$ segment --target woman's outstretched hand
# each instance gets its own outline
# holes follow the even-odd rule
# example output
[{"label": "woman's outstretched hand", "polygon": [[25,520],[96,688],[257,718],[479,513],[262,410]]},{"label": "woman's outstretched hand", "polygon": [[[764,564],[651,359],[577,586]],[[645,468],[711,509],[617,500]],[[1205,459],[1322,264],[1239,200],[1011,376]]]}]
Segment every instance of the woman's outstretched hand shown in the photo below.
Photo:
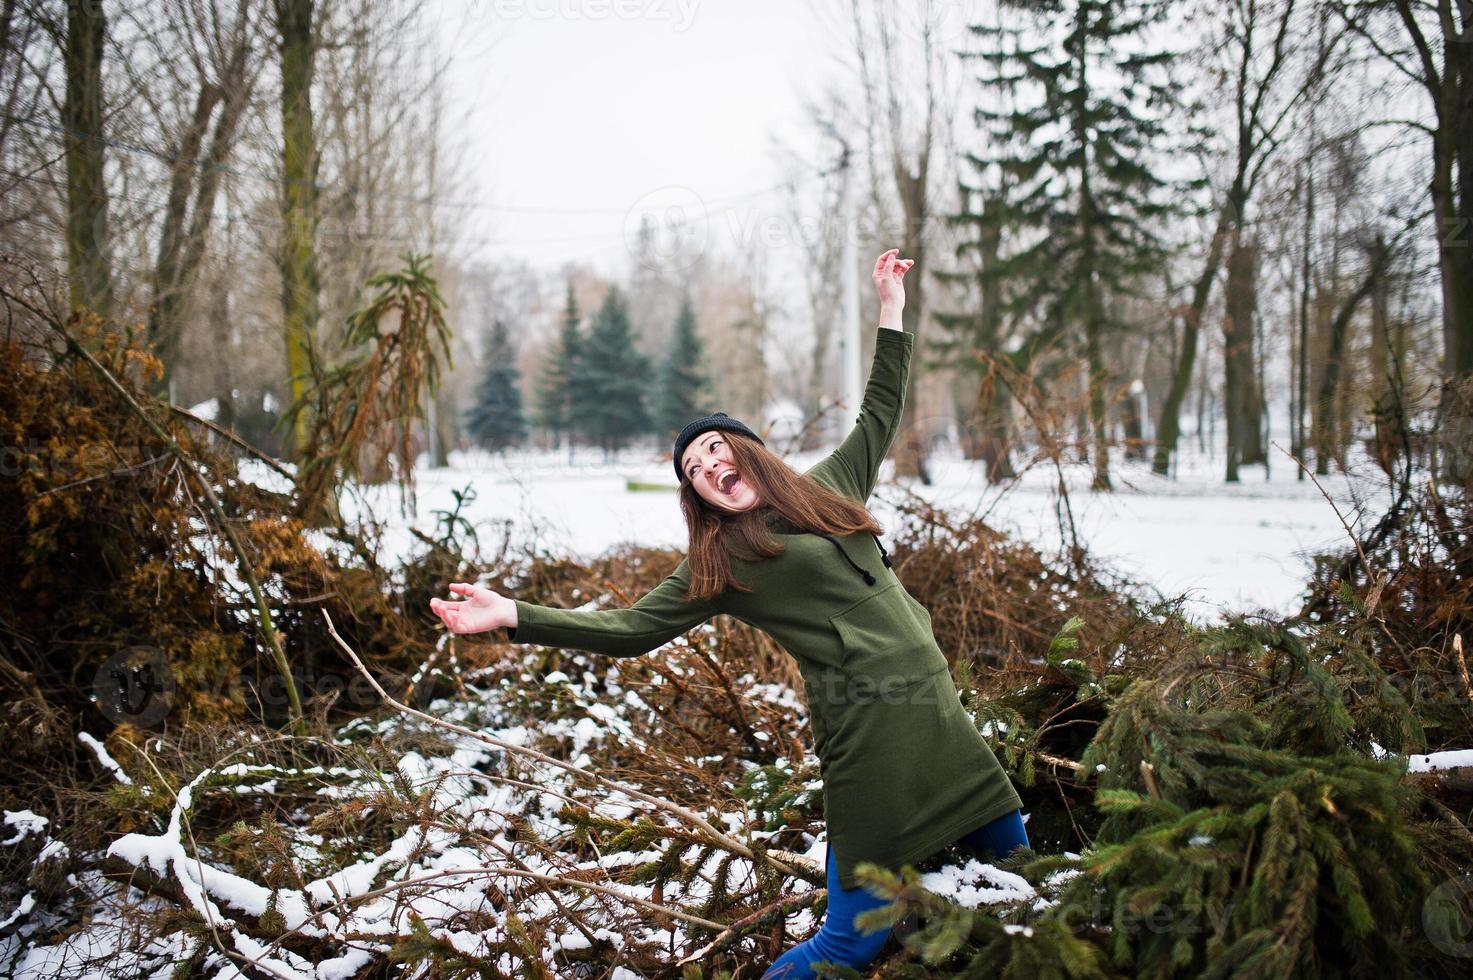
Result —
[{"label": "woman's outstretched hand", "polygon": [[905,299],[903,276],[915,264],[913,259],[898,258],[899,248],[888,250],[880,255],[876,261],[872,277],[878,293],[882,312],[888,310],[898,311],[904,307]]},{"label": "woman's outstretched hand", "polygon": [[464,600],[454,601],[437,598],[430,598],[430,607],[451,632],[462,634],[475,633],[503,627],[517,627],[517,617],[515,601],[487,588],[463,583],[453,583],[448,586],[451,593],[466,596]]}]

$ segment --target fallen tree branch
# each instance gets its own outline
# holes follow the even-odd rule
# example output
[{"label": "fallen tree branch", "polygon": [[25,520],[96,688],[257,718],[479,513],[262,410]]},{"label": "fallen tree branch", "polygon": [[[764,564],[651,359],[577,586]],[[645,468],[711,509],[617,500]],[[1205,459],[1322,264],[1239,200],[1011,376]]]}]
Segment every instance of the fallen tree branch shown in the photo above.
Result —
[{"label": "fallen tree branch", "polygon": [[827,895],[827,888],[819,888],[806,893],[785,897],[731,924],[706,946],[678,961],[677,967],[705,958],[714,953],[723,951],[731,946],[747,932],[770,925],[780,916],[784,917],[791,912],[811,905],[819,898]]},{"label": "fallen tree branch", "polygon": [[630,785],[613,780],[528,747],[519,745],[440,719],[402,703],[389,695],[368,670],[356,653],[338,633],[326,609],[322,611],[328,632],[384,701],[398,710],[418,718],[432,725],[488,744],[507,752],[522,755],[586,779],[635,799],[648,803],[703,831],[716,844],[755,863],[763,860],[784,875],[810,881],[810,876],[768,856],[760,857],[743,843],[718,830],[698,814],[679,805],[644,792]]},{"label": "fallen tree branch", "polygon": [[260,461],[279,474],[295,484],[295,474],[280,461],[247,442],[231,431],[180,406],[171,404],[169,407],[172,412],[187,420],[203,426],[236,446]]}]

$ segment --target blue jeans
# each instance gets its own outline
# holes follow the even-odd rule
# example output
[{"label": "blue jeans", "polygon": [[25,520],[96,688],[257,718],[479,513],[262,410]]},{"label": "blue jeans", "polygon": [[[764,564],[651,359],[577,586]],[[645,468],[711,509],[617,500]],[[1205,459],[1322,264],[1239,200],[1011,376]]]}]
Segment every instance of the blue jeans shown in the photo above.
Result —
[{"label": "blue jeans", "polygon": [[[831,842],[827,856],[827,910],[823,924],[818,933],[784,953],[763,976],[762,980],[808,980],[815,977],[814,963],[826,961],[857,969],[867,965],[877,957],[889,938],[890,930],[883,929],[867,934],[860,932],[853,924],[854,917],[863,912],[889,904],[887,900],[875,897],[861,886],[843,890],[840,886]],[[1019,846],[1030,846],[1020,811],[1014,810],[965,835],[961,841],[986,856],[1003,857]]]}]

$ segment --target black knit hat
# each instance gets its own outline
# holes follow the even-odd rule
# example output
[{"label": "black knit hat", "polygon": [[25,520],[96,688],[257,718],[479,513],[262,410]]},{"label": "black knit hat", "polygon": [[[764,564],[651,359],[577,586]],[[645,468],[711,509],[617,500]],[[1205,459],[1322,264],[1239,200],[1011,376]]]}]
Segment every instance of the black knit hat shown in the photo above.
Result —
[{"label": "black knit hat", "polygon": [[673,463],[679,482],[684,478],[681,469],[681,459],[685,450],[694,439],[702,433],[714,429],[718,429],[739,432],[749,436],[764,446],[763,440],[747,425],[723,412],[717,412],[692,421],[686,425],[675,439],[673,453]]}]

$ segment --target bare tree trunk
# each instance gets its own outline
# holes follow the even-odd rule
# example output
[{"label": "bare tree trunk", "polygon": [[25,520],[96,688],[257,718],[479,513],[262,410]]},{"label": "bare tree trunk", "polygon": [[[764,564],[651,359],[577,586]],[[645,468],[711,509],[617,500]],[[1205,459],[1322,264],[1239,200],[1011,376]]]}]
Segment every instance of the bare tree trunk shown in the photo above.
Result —
[{"label": "bare tree trunk", "polygon": [[[1007,384],[998,381],[995,363],[990,365],[979,386],[975,409],[978,431],[978,454],[984,461],[989,485],[1014,478],[1016,474],[1011,462],[1012,398]],[[979,338],[986,346],[986,353],[991,357],[1001,357],[1003,284],[998,275],[983,275],[980,282]],[[984,272],[989,272],[999,260],[1001,253],[1002,225],[998,212],[1003,203],[1001,199],[983,198],[983,220],[980,226],[979,256]]]},{"label": "bare tree trunk", "polygon": [[[883,4],[876,9],[880,59],[880,78],[872,77],[862,7],[854,0],[850,10],[856,29],[856,53],[865,100],[866,139],[873,167],[876,125],[883,121],[891,174],[897,192],[903,224],[898,244],[902,256],[914,259],[906,281],[906,303],[902,316],[902,328],[914,336],[918,353],[922,350],[924,341],[927,234],[931,213],[929,161],[936,141],[939,90],[936,78],[938,57],[945,57],[935,38],[936,5],[929,1],[922,10],[897,12]],[[916,392],[924,372],[921,357],[909,375],[900,433],[893,448],[897,475],[915,476],[928,486],[931,481],[927,466],[929,447],[915,420],[920,407]],[[893,25],[896,17],[915,18],[921,29],[920,59],[925,77],[914,80],[902,74],[906,60]],[[918,112],[901,102],[910,91],[919,91],[922,102]],[[912,119],[918,119],[919,132],[911,129]],[[872,188],[878,197],[879,181]]]},{"label": "bare tree trunk", "polygon": [[113,302],[108,229],[108,199],[104,171],[102,67],[106,24],[103,0],[68,3],[64,57],[66,80],[61,116],[67,173],[67,243],[71,301],[74,308],[88,308],[105,318],[110,314]]},{"label": "bare tree trunk", "polygon": [[217,356],[212,359],[213,385],[217,405],[216,422],[221,428],[232,430],[235,425],[235,377],[233,349],[234,345],[234,326],[231,318],[229,277],[225,274],[217,275],[211,295],[209,323]]},{"label": "bare tree trunk", "polygon": [[[1309,388],[1308,379],[1308,348],[1310,336],[1309,326],[1313,296],[1312,238],[1315,203],[1314,177],[1311,161],[1307,166],[1306,197],[1301,258],[1297,362],[1293,387],[1296,393],[1291,430],[1291,445],[1294,458],[1301,461],[1306,458],[1306,437],[1304,421]],[[1300,466],[1296,468],[1296,480],[1305,480],[1304,467]]]},{"label": "bare tree trunk", "polygon": [[1172,454],[1176,451],[1180,430],[1180,411],[1191,384],[1191,377],[1196,360],[1201,320],[1222,261],[1224,241],[1230,226],[1229,215],[1237,205],[1225,202],[1220,209],[1217,222],[1203,267],[1194,284],[1190,303],[1182,318],[1182,332],[1177,365],[1161,409],[1157,430],[1156,450],[1153,460],[1153,473],[1167,475]]},{"label": "bare tree trunk", "polygon": [[[917,350],[922,350],[925,303],[926,247],[925,229],[930,217],[928,191],[931,126],[929,109],[925,139],[922,143],[913,172],[900,154],[900,132],[894,133],[895,143],[892,159],[894,176],[905,221],[900,254],[914,260],[906,285],[906,303],[902,313],[902,327],[914,336]],[[895,459],[897,476],[915,476],[925,485],[931,484],[927,463],[930,448],[915,421],[920,406],[916,394],[923,371],[923,358],[917,357],[917,366],[909,372],[901,429]]]},{"label": "bare tree trunk", "polygon": [[[1448,97],[1458,105],[1452,116],[1462,122],[1455,126],[1445,117],[1436,136],[1432,196],[1438,231],[1439,265],[1442,277],[1444,340],[1444,380],[1440,431],[1440,463],[1445,478],[1463,484],[1473,483],[1473,255],[1468,243],[1469,227],[1473,219],[1473,126],[1467,121],[1473,118],[1473,40],[1466,39],[1460,44],[1448,44],[1448,59],[1462,61],[1463,79],[1460,92]],[[1455,186],[1451,171],[1454,158],[1459,172]],[[1473,23],[1464,29],[1473,32]]]},{"label": "bare tree trunk", "polygon": [[1326,356],[1316,399],[1315,425],[1316,475],[1328,475],[1330,458],[1337,458],[1337,413],[1334,408],[1338,382],[1345,354],[1346,340],[1354,314],[1361,301],[1368,296],[1388,261],[1390,250],[1380,235],[1368,250],[1370,262],[1367,274],[1355,291],[1347,298],[1330,324]]},{"label": "bare tree trunk", "polygon": [[[1456,482],[1473,484],[1473,250],[1468,247],[1469,228],[1473,218],[1473,105],[1473,13],[1465,0],[1457,2],[1462,24],[1459,32],[1451,0],[1437,0],[1443,62],[1439,73],[1426,62],[1424,82],[1433,100],[1437,120],[1432,139],[1433,160],[1431,194],[1438,245],[1443,297],[1444,348],[1442,418],[1439,432],[1443,475]],[[1396,5],[1406,27],[1422,52],[1437,48],[1436,37],[1431,45],[1422,37],[1408,2],[1399,0]]]},{"label": "bare tree trunk", "polygon": [[964,421],[964,444],[968,457],[983,461],[987,481],[994,485],[1013,478],[1016,474],[1011,462],[1012,398],[1008,385],[999,378],[995,365],[983,377],[976,390],[976,396],[970,413]]},{"label": "bare tree trunk", "polygon": [[[283,236],[281,256],[284,322],[291,401],[299,399],[308,386],[311,367],[310,345],[315,337],[319,315],[319,287],[315,238],[318,224],[316,178],[318,160],[311,99],[316,40],[314,29],[314,0],[275,0],[281,66],[283,147]],[[304,411],[298,414],[293,434],[293,451],[300,454],[306,448],[308,417]]]},{"label": "bare tree trunk", "polygon": [[1113,490],[1109,474],[1109,467],[1106,390],[1110,383],[1110,376],[1105,367],[1101,351],[1101,339],[1097,316],[1089,315],[1086,321],[1086,348],[1088,399],[1092,436],[1092,490],[1106,491]]},{"label": "bare tree trunk", "polygon": [[1241,232],[1235,232],[1228,267],[1223,324],[1224,348],[1224,403],[1227,426],[1226,479],[1229,483],[1239,481],[1238,466],[1263,462],[1263,454],[1260,436],[1261,416],[1254,364],[1253,343],[1253,318],[1256,306],[1257,245],[1245,240]]},{"label": "bare tree trunk", "polygon": [[[1400,404],[1399,359],[1392,340],[1388,314],[1389,290],[1386,272],[1378,269],[1371,289],[1372,334],[1370,347],[1371,379],[1371,411],[1374,424],[1373,452],[1378,464],[1388,476],[1395,477],[1396,458],[1406,444],[1406,434],[1402,424],[1403,410]],[[1408,458],[1404,465],[1412,464]]]},{"label": "bare tree trunk", "polygon": [[212,115],[221,95],[221,89],[208,79],[202,79],[192,115],[172,150],[173,161],[169,179],[169,191],[161,227],[153,281],[153,301],[148,322],[149,338],[164,367],[161,387],[166,391],[178,357],[180,342],[180,326],[178,316],[180,305],[179,267],[191,188],[199,166],[199,153]]},{"label": "bare tree trunk", "polygon": [[[193,115],[178,143],[154,275],[154,300],[148,328],[164,366],[163,386],[166,391],[174,372],[184,328],[181,319],[204,258],[222,176],[235,144],[239,123],[252,95],[254,72],[250,57],[255,36],[246,19],[248,15],[243,8],[238,9],[232,46],[215,79],[202,77]],[[207,147],[200,154],[213,117],[215,125]],[[193,206],[188,206],[192,190]]]},{"label": "bare tree trunk", "polygon": [[[1236,125],[1236,165],[1232,183],[1225,192],[1202,272],[1197,278],[1184,324],[1179,366],[1162,406],[1153,471],[1165,475],[1179,435],[1178,415],[1190,381],[1202,316],[1221,263],[1228,234],[1236,236],[1247,219],[1246,210],[1261,175],[1284,141],[1280,130],[1292,120],[1291,107],[1321,84],[1323,72],[1337,43],[1321,29],[1314,61],[1302,84],[1276,103],[1274,99],[1281,72],[1292,62],[1290,42],[1296,26],[1295,13],[1299,0],[1286,0],[1276,5],[1226,4],[1227,27],[1222,40],[1234,50],[1235,72],[1231,94],[1234,101]],[[1243,461],[1261,461],[1263,450],[1261,441],[1256,451],[1245,455]],[[1243,372],[1241,363],[1232,370],[1252,385],[1253,370]],[[1229,409],[1229,456],[1232,452],[1233,412]],[[1242,321],[1242,330],[1251,338],[1250,318]],[[1256,414],[1251,441],[1258,443]],[[1224,393],[1229,400],[1241,401],[1230,389]],[[1266,35],[1257,32],[1267,26]]]},{"label": "bare tree trunk", "polygon": [[1208,435],[1208,403],[1210,395],[1206,358],[1204,356],[1199,363],[1197,386],[1196,423],[1196,430],[1199,454],[1205,454],[1209,452]]}]

